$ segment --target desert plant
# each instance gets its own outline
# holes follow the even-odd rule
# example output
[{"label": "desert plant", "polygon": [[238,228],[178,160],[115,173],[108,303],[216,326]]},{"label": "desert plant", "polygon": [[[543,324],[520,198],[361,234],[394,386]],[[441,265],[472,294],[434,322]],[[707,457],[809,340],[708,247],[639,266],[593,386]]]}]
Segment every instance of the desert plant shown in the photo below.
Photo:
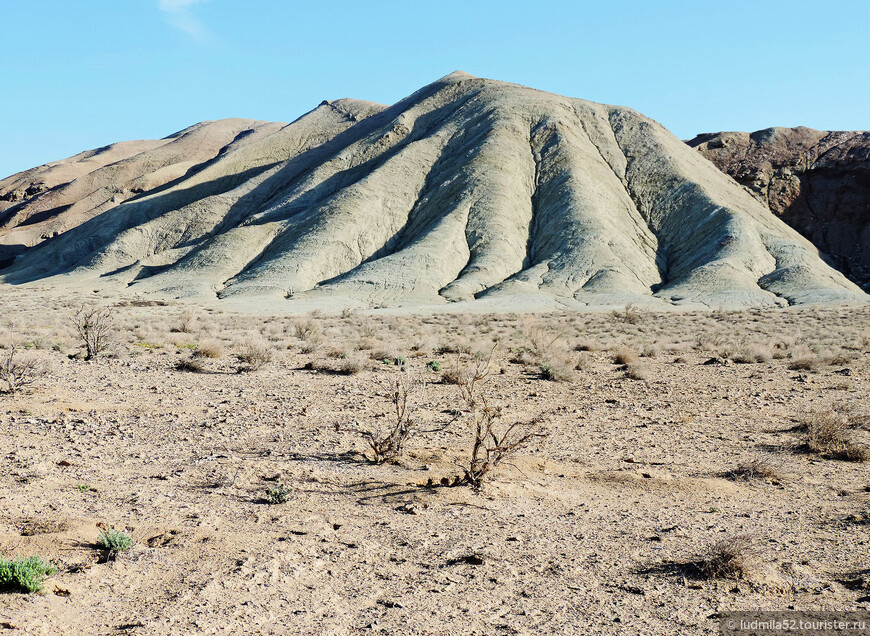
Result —
[{"label": "desert plant", "polygon": [[111,554],[127,550],[132,546],[133,541],[131,537],[122,531],[113,529],[109,527],[101,529],[97,542],[98,546],[106,550]]},{"label": "desert plant", "polygon": [[426,367],[429,371],[437,373],[441,371],[441,363],[435,360],[431,360],[427,362]]},{"label": "desert plant", "polygon": [[628,365],[637,362],[639,357],[635,350],[626,346],[622,346],[614,353],[613,358],[614,364]]},{"label": "desert plant", "polygon": [[33,358],[23,358],[19,356],[15,345],[10,345],[8,349],[4,350],[0,356],[0,379],[7,387],[2,392],[13,394],[24,387],[33,383],[44,370],[41,364]]},{"label": "desert plant", "polygon": [[176,370],[197,373],[201,373],[206,370],[201,360],[194,355],[192,357],[181,360],[175,366]]},{"label": "desert plant", "polygon": [[624,374],[626,378],[643,381],[648,381],[651,376],[647,366],[637,363],[624,364]]},{"label": "desert plant", "polygon": [[319,331],[317,323],[311,320],[306,320],[295,323],[294,327],[294,334],[297,339],[307,341]]},{"label": "desert plant", "polygon": [[0,589],[32,593],[42,591],[42,584],[46,577],[55,573],[56,569],[52,564],[44,560],[39,555],[11,560],[0,559]]},{"label": "desert plant", "polygon": [[460,390],[461,398],[465,401],[469,408],[473,408],[477,402],[477,392],[480,386],[486,383],[492,371],[492,360],[499,343],[495,342],[488,354],[481,354],[467,364],[462,363],[461,354],[457,354],[455,374],[449,378],[449,382],[445,379],[446,373],[442,377],[442,381],[448,383],[457,384]]},{"label": "desert plant", "polygon": [[521,348],[532,355],[534,363],[543,359],[543,358],[550,357],[553,347],[564,335],[564,330],[554,333],[548,329],[536,323],[526,323],[523,327],[523,333],[530,346]]},{"label": "desert plant", "polygon": [[612,315],[617,319],[628,324],[638,324],[641,320],[641,314],[637,307],[632,302],[625,305],[622,311],[614,311]]},{"label": "desert plant", "polygon": [[570,365],[561,360],[549,360],[540,364],[540,377],[545,380],[556,382],[566,382],[572,379],[571,369]]},{"label": "desert plant", "polygon": [[216,340],[210,339],[199,343],[193,353],[193,356],[199,358],[207,358],[216,359],[220,358],[225,354],[222,345]]},{"label": "desert plant", "polygon": [[783,478],[773,465],[769,459],[764,457],[754,457],[741,463],[733,469],[725,473],[725,477],[734,480],[743,480],[748,481],[757,480],[761,480],[776,484],[782,482]]},{"label": "desert plant", "polygon": [[758,567],[759,551],[758,540],[747,532],[727,537],[714,543],[698,564],[702,575],[710,579],[737,578],[748,578]]},{"label": "desert plant", "polygon": [[[372,462],[378,465],[401,456],[408,438],[415,434],[434,431],[421,431],[416,415],[416,411],[425,396],[425,383],[421,376],[398,369],[393,376],[388,387],[388,396],[393,408],[393,415],[388,426],[371,429],[336,425],[336,431],[354,433],[363,437],[367,442],[372,452]],[[434,430],[443,430],[444,426]]]},{"label": "desert plant", "polygon": [[272,360],[273,353],[272,349],[267,343],[257,340],[249,340],[244,343],[237,354],[237,358],[242,364],[238,371],[257,371]]},{"label": "desert plant", "polygon": [[464,474],[459,482],[478,490],[485,480],[499,464],[536,439],[546,436],[546,432],[540,430],[540,420],[525,423],[517,422],[504,426],[500,424],[502,408],[490,406],[482,389],[488,381],[492,368],[492,359],[498,344],[497,341],[487,355],[482,355],[471,365],[463,367],[457,362],[457,382],[461,397],[466,404],[471,420],[471,445],[468,457],[465,461],[457,464]]},{"label": "desert plant", "polygon": [[279,483],[273,488],[266,491],[266,502],[270,504],[275,505],[286,503],[289,499],[290,492],[283,483]]},{"label": "desert plant", "polygon": [[504,426],[498,424],[502,416],[502,407],[491,407],[485,404],[485,399],[481,401],[472,411],[472,441],[469,455],[465,462],[458,464],[463,473],[461,482],[477,490],[497,466],[536,439],[544,437],[548,434],[540,429],[540,421],[536,420],[526,423],[517,422]]},{"label": "desert plant", "polygon": [[847,421],[832,411],[817,413],[813,414],[805,421],[806,439],[805,445],[807,450],[827,458],[859,462],[867,461],[870,456],[868,449],[855,443],[851,437]]},{"label": "desert plant", "polygon": [[72,319],[73,326],[84,346],[86,353],[85,360],[90,360],[97,357],[107,350],[110,345],[114,331],[113,317],[114,313],[112,309],[107,307],[102,308],[83,305],[74,315]]}]

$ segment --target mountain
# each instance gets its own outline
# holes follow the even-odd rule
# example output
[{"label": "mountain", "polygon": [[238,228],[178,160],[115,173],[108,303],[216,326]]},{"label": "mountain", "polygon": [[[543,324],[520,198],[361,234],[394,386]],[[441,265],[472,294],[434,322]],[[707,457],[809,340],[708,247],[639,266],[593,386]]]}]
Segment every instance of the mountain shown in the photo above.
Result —
[{"label": "mountain", "polygon": [[721,169],[747,188],[775,214],[810,240],[835,263],[837,267],[866,290],[870,290],[870,132],[822,131],[799,127],[795,128],[771,128],[750,133],[740,132],[724,132],[699,135],[688,143]]},{"label": "mountain", "polygon": [[[486,307],[611,306],[632,302],[693,307],[741,307],[866,300],[860,289],[822,261],[813,245],[776,217],[752,195],[660,125],[628,108],[598,104],[456,72],[432,83],[390,107],[354,100],[328,101],[288,125],[236,120],[194,126],[210,149],[184,160],[170,149],[185,140],[185,131],[160,142],[141,142],[89,155],[97,160],[89,172],[82,156],[16,175],[0,183],[0,198],[10,198],[1,218],[0,242],[19,255],[0,275],[0,282],[21,284],[51,277],[56,284],[82,282],[182,297],[234,299],[245,302],[336,301],[352,306],[440,304],[475,300]],[[121,188],[117,200],[106,192]]]}]

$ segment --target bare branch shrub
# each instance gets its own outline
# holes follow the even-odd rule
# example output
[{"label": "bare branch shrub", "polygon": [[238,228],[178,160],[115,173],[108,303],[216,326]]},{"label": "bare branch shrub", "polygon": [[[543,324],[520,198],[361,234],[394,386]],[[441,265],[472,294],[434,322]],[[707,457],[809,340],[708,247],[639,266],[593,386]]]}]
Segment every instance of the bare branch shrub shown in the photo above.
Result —
[{"label": "bare branch shrub", "polygon": [[638,324],[641,320],[641,313],[635,305],[634,303],[627,303],[622,311],[614,311],[612,315],[617,319],[628,324]]},{"label": "bare branch shrub", "polygon": [[200,342],[194,351],[192,356],[199,358],[210,358],[214,359],[221,358],[224,354],[224,349],[220,342],[214,339],[211,339]]},{"label": "bare branch shrub", "polygon": [[32,358],[23,358],[19,356],[15,345],[10,345],[0,356],[0,380],[7,386],[3,392],[13,394],[34,382],[38,376],[44,372],[44,367],[36,360]]},{"label": "bare branch shrub", "polygon": [[759,480],[766,481],[770,483],[777,484],[783,481],[783,477],[773,465],[769,459],[765,457],[755,457],[743,462],[733,469],[725,473],[725,477],[734,480],[743,480],[748,481]]},{"label": "bare branch shrub", "polygon": [[72,321],[75,330],[85,347],[86,353],[85,360],[90,360],[97,357],[106,351],[111,344],[114,333],[114,326],[113,321],[114,311],[108,307],[91,307],[83,305],[73,316]]},{"label": "bare branch shrub", "polygon": [[457,464],[464,474],[460,482],[478,490],[485,480],[499,464],[536,439],[546,437],[546,432],[540,430],[540,420],[525,423],[517,422],[504,426],[499,423],[502,417],[502,408],[489,406],[481,390],[488,380],[492,369],[492,358],[499,343],[495,343],[487,356],[478,358],[474,363],[464,367],[457,363],[457,385],[470,413],[472,438],[469,456],[464,462]]},{"label": "bare branch shrub", "polygon": [[410,436],[428,431],[421,431],[416,412],[425,395],[425,383],[422,376],[398,369],[394,374],[388,387],[388,396],[394,410],[388,425],[369,429],[336,425],[336,431],[353,433],[363,437],[372,451],[371,461],[377,465],[400,457]]},{"label": "bare branch shrub", "polygon": [[308,341],[313,336],[319,332],[319,326],[314,320],[305,320],[296,323],[294,326],[294,334],[296,338],[304,341]]},{"label": "bare branch shrub", "polygon": [[472,411],[472,445],[468,459],[458,466],[464,471],[462,482],[478,490],[485,480],[497,466],[536,439],[545,437],[547,433],[538,429],[540,421],[536,420],[526,423],[516,422],[503,427],[498,424],[502,416],[502,407],[494,408],[486,405],[485,400]]}]

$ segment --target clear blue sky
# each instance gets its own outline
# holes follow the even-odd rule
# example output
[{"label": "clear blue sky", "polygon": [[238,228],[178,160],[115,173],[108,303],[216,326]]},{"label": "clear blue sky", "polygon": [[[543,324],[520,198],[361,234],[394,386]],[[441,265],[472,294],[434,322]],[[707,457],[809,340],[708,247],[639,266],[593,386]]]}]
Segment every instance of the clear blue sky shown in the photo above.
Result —
[{"label": "clear blue sky", "polygon": [[0,100],[0,176],[119,140],[162,137],[197,121],[233,116],[289,122],[324,100],[351,96],[390,104],[454,69],[561,94],[632,107],[663,123],[682,139],[714,130],[753,130],[774,125],[803,125],[823,129],[868,129],[870,124],[870,3],[866,0],[643,1],[526,0],[352,1],[234,0],[8,0],[3,3],[3,33],[0,44],[4,80]]}]

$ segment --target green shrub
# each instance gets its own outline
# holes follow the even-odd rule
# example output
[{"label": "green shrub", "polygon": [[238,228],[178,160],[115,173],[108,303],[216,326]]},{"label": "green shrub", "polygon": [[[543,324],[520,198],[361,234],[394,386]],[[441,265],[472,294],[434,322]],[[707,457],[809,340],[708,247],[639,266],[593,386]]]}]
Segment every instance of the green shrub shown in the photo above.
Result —
[{"label": "green shrub", "polygon": [[0,589],[8,589],[30,593],[42,591],[42,583],[46,577],[55,573],[57,568],[37,555],[13,560],[0,559]]},{"label": "green shrub", "polygon": [[441,363],[435,360],[431,360],[426,365],[427,369],[433,372],[441,372]]},{"label": "green shrub", "polygon": [[270,504],[274,505],[286,503],[289,498],[290,491],[286,488],[284,484],[279,483],[276,487],[267,491],[266,496],[266,501]]},{"label": "green shrub", "polygon": [[109,528],[108,530],[102,530],[98,539],[97,544],[110,552],[118,552],[128,550],[132,545],[133,541],[131,537],[122,531]]}]

